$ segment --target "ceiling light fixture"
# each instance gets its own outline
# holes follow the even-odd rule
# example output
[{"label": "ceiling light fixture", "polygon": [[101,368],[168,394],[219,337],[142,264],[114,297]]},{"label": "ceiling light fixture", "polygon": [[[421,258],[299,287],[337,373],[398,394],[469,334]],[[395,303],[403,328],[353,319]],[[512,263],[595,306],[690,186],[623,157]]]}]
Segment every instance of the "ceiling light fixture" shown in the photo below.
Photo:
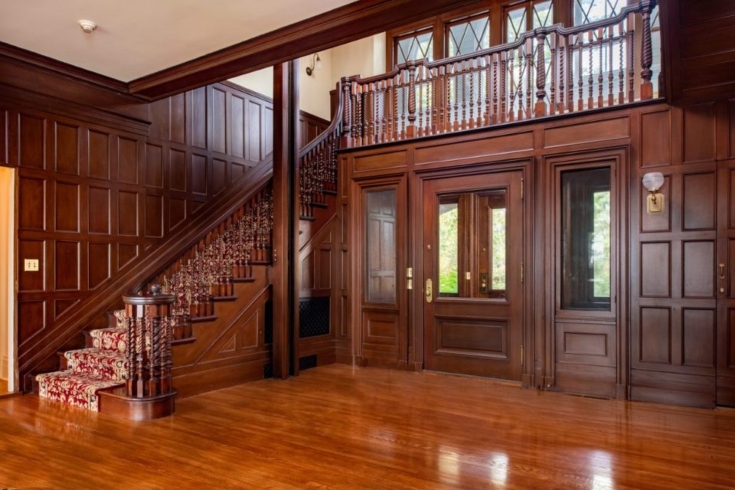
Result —
[{"label": "ceiling light fixture", "polygon": [[89,34],[93,32],[97,27],[96,23],[92,21],[83,19],[78,21],[79,24],[81,28],[85,33]]},{"label": "ceiling light fixture", "polygon": [[315,53],[312,58],[310,66],[307,66],[305,70],[308,76],[312,76],[316,70],[322,69],[321,68],[321,60],[318,53]]}]

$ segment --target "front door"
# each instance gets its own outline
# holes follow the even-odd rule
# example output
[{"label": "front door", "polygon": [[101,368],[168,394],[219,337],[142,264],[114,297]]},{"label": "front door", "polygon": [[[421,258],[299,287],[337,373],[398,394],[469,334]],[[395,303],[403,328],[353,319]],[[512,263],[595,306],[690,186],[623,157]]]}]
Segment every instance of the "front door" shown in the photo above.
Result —
[{"label": "front door", "polygon": [[514,380],[520,380],[522,372],[523,258],[523,234],[522,175],[520,171],[505,172],[427,180],[423,184],[423,252],[424,355],[425,369]]}]

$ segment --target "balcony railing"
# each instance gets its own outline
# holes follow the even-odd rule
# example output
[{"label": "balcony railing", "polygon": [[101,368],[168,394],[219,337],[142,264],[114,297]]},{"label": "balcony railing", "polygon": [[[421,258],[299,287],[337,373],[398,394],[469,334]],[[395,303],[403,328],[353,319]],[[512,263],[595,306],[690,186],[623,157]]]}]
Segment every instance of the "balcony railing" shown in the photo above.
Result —
[{"label": "balcony railing", "polygon": [[615,106],[653,98],[653,77],[659,75],[652,70],[651,14],[657,0],[643,0],[623,9],[619,15],[605,20],[572,28],[556,25],[525,32],[517,41],[470,54],[433,62],[411,61],[398,66],[390,73],[365,79],[356,76],[343,79],[341,83],[342,107],[342,147],[355,147],[436,135],[512,122]]}]

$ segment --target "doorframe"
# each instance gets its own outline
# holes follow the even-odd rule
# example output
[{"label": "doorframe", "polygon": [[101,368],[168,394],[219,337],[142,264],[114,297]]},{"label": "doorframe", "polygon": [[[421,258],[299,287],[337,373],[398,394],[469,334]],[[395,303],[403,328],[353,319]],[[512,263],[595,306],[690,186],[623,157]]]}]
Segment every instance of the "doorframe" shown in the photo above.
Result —
[{"label": "doorframe", "polygon": [[[533,203],[534,199],[534,178],[535,166],[533,157],[515,159],[448,169],[430,169],[412,171],[409,180],[409,199],[412,210],[423,210],[423,197],[426,181],[446,178],[520,171],[523,190],[522,210],[523,214],[522,232],[523,236],[522,253],[525,279],[522,284],[521,331],[521,340],[523,348],[521,379],[523,388],[534,387],[535,346],[535,302],[533,285],[535,281],[527,279],[535,276],[533,225],[535,218]],[[424,227],[422,219],[413,219],[409,231],[413,244],[409,259],[409,267],[414,267],[414,286],[409,303],[409,308],[412,315],[412,331],[413,361],[417,368],[424,368],[424,354],[425,322],[423,304],[426,275],[423,266]]]},{"label": "doorframe", "polygon": [[[16,316],[17,294],[16,286],[17,278],[16,258],[17,238],[17,231],[16,227],[18,210],[17,200],[18,188],[17,168],[2,166],[3,171],[11,172],[8,198],[10,211],[7,216],[8,221],[7,232],[7,240],[8,252],[7,263],[2,265],[7,272],[7,301],[8,309],[6,318],[0,320],[6,322],[7,328],[7,391],[14,394],[18,388],[17,353],[17,327]],[[0,353],[1,357],[6,353]]]}]

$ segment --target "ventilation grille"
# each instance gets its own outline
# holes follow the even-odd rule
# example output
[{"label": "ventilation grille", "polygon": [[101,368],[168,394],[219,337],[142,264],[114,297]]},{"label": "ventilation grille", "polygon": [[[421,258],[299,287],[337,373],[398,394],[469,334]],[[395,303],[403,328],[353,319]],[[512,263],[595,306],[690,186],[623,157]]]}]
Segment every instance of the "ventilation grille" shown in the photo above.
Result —
[{"label": "ventilation grille", "polygon": [[330,331],[330,301],[328,296],[323,298],[311,298],[300,300],[299,333],[300,338],[305,338],[323,335],[329,335]]},{"label": "ventilation grille", "polygon": [[299,370],[301,371],[312,368],[317,367],[317,354],[314,355],[306,356],[299,358]]}]

